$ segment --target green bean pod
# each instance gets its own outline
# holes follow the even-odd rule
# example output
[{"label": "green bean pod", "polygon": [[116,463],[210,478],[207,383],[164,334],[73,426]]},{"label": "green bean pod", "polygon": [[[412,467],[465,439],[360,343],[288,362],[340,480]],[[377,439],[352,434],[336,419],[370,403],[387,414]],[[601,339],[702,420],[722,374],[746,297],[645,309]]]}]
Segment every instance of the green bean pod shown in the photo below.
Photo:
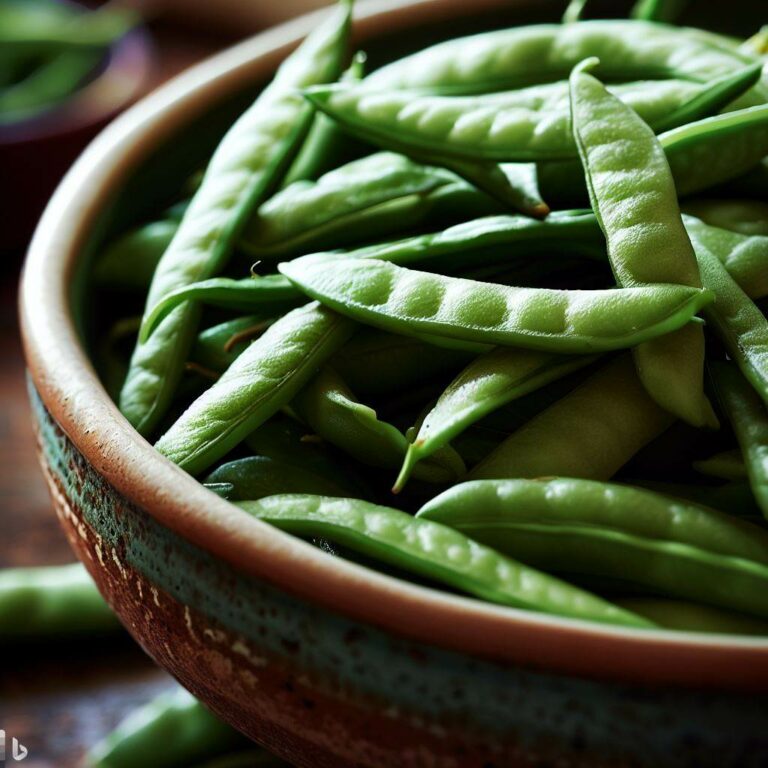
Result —
[{"label": "green bean pod", "polygon": [[[573,130],[585,174],[592,207],[606,238],[610,263],[619,285],[631,287],[670,283],[700,288],[702,284],[696,257],[682,221],[673,180],[663,149],[648,126],[630,107],[619,100],[584,69],[599,62],[587,60],[577,67],[571,77],[571,101]],[[633,351],[639,375],[649,394],[663,407],[694,426],[717,426],[717,419],[703,391],[704,361],[704,335],[702,327],[690,324],[668,335],[638,345]]]},{"label": "green bean pod", "polygon": [[748,476],[741,451],[737,448],[716,453],[706,458],[693,462],[692,466],[699,473],[712,477],[725,480],[743,480]]},{"label": "green bean pod", "polygon": [[[345,1],[324,24],[315,29],[296,51],[284,61],[272,82],[230,129],[219,145],[169,247],[164,254],[154,275],[146,303],[147,313],[170,293],[190,284],[213,277],[224,265],[248,216],[269,194],[297,150],[311,122],[312,110],[296,92],[297,88],[336,79],[340,73],[350,24],[351,3]],[[169,315],[150,338],[137,344],[120,398],[120,409],[138,431],[145,435],[151,433],[171,401],[196,334],[199,309],[193,302],[185,302]]]},{"label": "green bean pod", "polygon": [[476,359],[452,381],[426,416],[408,450],[394,489],[401,490],[417,463],[446,445],[469,426],[504,405],[593,362],[597,358],[588,356],[567,356],[498,347]]},{"label": "green bean pod", "polygon": [[111,733],[91,749],[86,758],[87,768],[143,768],[150,765],[154,768],[176,768],[217,756],[226,751],[245,747],[251,743],[245,737],[220,720],[184,689],[179,688],[171,692],[161,694],[144,706],[134,711]]},{"label": "green bean pod", "polygon": [[397,333],[424,333],[443,338],[569,353],[586,354],[632,346],[684,326],[711,298],[709,292],[684,286],[663,285],[612,290],[578,291],[509,287],[405,269],[392,264],[370,259],[352,259],[333,254],[318,254],[279,264],[279,270],[306,294],[338,312],[364,323]]},{"label": "green bean pod", "polygon": [[710,365],[719,399],[732,425],[738,441],[752,492],[765,517],[768,518],[768,413],[764,404],[749,384],[732,365],[721,363]]},{"label": "green bean pod", "polygon": [[161,323],[180,305],[193,300],[199,303],[231,310],[254,312],[260,311],[275,314],[299,303],[300,299],[290,282],[280,275],[265,275],[236,280],[229,278],[213,278],[183,286],[170,292],[145,314],[140,332],[140,341],[146,342]]},{"label": "green bean pod", "polygon": [[672,422],[672,417],[652,400],[640,382],[631,359],[625,355],[608,363],[570,393],[515,431],[468,474],[471,479],[518,477],[528,478],[555,475],[601,480],[608,480],[641,448],[664,431]]},{"label": "green bean pod", "polygon": [[659,591],[665,595],[683,598],[768,618],[768,533],[755,526],[707,508],[695,506],[630,486],[612,485],[580,479],[556,478],[544,480],[485,480],[457,485],[426,504],[416,515],[448,525],[481,542],[490,543],[499,550],[536,567],[564,573],[613,578]]},{"label": "green bean pod", "polygon": [[360,501],[298,494],[275,496],[252,502],[241,502],[237,505],[246,512],[283,530],[305,536],[322,536],[341,545],[381,561],[436,580],[495,603],[563,616],[629,626],[646,627],[651,624],[615,607],[596,596],[515,562],[439,523],[417,519],[401,511]]},{"label": "green bean pod", "polygon": [[738,200],[720,199],[699,199],[686,201],[682,207],[684,212],[702,221],[706,224],[747,237],[755,237],[762,245],[762,253],[768,261],[768,202],[742,199]]},{"label": "green bean pod", "polygon": [[80,563],[70,565],[27,568],[12,568],[0,570],[0,640],[55,638],[113,632],[120,630],[121,626],[99,592],[90,576]]},{"label": "green bean pod", "polygon": [[354,328],[351,322],[313,303],[289,313],[275,323],[243,352],[212,387],[202,394],[156,443],[156,449],[191,474],[198,474],[222,457],[280,408],[290,402],[316,371],[350,336]]},{"label": "green bean pod", "polygon": [[223,372],[247,347],[252,341],[263,333],[277,318],[266,315],[248,315],[235,318],[205,329],[199,333],[192,351],[192,361],[201,366],[216,372]]},{"label": "green bean pod", "polygon": [[[311,103],[341,125],[350,133],[374,144],[387,148],[403,147],[413,152],[476,161],[502,161],[522,163],[533,161],[567,159],[576,155],[569,117],[569,90],[567,82],[555,82],[517,90],[470,96],[444,96],[400,90],[373,90],[364,83],[356,87],[316,86],[304,92]],[[688,80],[650,80],[611,86],[612,92],[657,130],[664,130],[713,114],[754,85],[760,77],[761,64],[753,63],[734,73],[729,73],[710,83],[701,84]]]}]

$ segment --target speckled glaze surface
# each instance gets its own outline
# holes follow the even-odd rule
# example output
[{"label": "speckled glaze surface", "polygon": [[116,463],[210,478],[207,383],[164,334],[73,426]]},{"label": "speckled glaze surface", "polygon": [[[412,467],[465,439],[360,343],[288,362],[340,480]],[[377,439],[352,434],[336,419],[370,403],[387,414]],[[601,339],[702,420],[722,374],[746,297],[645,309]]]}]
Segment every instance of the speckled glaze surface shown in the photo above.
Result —
[{"label": "speckled glaze surface", "polygon": [[[59,516],[73,547],[131,633],[154,658],[225,719],[298,766],[388,768],[678,767],[749,768],[768,765],[768,641],[656,631],[638,632],[556,619],[504,608],[410,584],[343,561],[261,523],[213,495],[158,454],[123,420],[96,377],[77,334],[72,309],[78,265],[115,195],[160,142],[171,139],[226,94],[235,94],[265,78],[317,18],[311,17],[264,34],[194,69],[127,113],[93,143],[54,195],[30,249],[22,287],[21,308],[33,414],[37,425],[42,462]],[[358,41],[498,5],[500,0],[484,0],[471,8],[458,0],[399,0],[367,5],[356,26]]]}]

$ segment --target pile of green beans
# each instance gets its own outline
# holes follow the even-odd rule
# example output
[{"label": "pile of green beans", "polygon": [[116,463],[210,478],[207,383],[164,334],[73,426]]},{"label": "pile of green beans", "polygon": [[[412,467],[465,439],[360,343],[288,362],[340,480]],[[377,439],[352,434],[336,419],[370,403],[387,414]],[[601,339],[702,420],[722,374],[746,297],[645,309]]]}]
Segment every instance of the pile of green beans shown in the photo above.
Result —
[{"label": "pile of green beans", "polygon": [[111,45],[128,31],[137,21],[136,14],[124,8],[106,7],[92,11],[71,3],[63,3],[52,0],[2,0],[0,6],[0,127],[32,118],[61,105],[94,76],[103,64]]},{"label": "pile of green beans", "polygon": [[167,457],[245,513],[320,545],[330,553],[509,607],[642,630],[655,626],[701,631],[762,632],[768,609],[768,323],[762,302],[768,295],[768,95],[763,33],[746,42],[671,23],[682,2],[642,0],[627,20],[582,20],[590,4],[575,0],[561,23],[514,27],[441,42],[367,73],[364,56],[349,51],[351,3],[342,1],[281,66],[274,79],[223,137],[193,193],[184,178],[165,211],[115,234],[95,259],[91,279],[104,297],[96,364],[111,383],[120,371],[119,405],[126,418]]}]

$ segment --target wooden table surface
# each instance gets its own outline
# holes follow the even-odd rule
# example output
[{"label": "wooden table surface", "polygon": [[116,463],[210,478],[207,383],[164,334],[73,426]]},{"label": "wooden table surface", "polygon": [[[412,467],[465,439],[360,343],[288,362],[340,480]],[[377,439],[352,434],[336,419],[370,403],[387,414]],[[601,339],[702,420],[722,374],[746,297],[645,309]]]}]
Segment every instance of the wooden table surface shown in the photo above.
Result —
[{"label": "wooden table surface", "polygon": [[[131,710],[175,683],[166,673],[155,666],[126,634],[81,645],[53,643],[4,649],[0,675],[0,729],[6,730],[8,742],[15,736],[30,752],[22,764],[27,768],[74,768],[79,765],[85,750],[113,728]],[[5,257],[0,284],[0,496],[0,567],[67,563],[74,558],[57,522],[37,460],[28,410],[23,358],[18,330],[16,296],[21,254]],[[165,28],[155,28],[158,59],[152,86],[226,44],[228,40],[197,37],[191,33]]]}]

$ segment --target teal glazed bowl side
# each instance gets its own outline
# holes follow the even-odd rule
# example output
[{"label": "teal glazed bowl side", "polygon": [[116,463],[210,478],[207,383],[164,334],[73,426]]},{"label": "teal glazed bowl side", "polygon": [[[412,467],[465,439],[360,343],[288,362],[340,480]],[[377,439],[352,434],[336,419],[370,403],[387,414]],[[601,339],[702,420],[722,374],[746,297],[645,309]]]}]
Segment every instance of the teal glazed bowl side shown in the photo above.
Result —
[{"label": "teal glazed bowl side", "polygon": [[[254,519],[215,496],[161,456],[129,426],[105,392],[87,356],[87,311],[94,303],[83,275],[100,238],[146,213],[166,180],[196,161],[183,141],[204,142],[198,120],[262,84],[319,17],[313,15],[264,33],[189,71],[125,113],[92,143],[58,188],[39,226],[27,257],[21,292],[21,319],[42,463],[59,517],[75,551],[127,628],[151,656],[230,723],[298,766],[525,768],[548,766],[750,767],[768,764],[768,640],[654,631],[636,632],[513,610],[407,583],[334,557]],[[393,0],[365,3],[355,22],[356,41],[378,55],[422,28],[467,31],[479,11],[537,13],[540,4],[504,0]],[[116,202],[120,198],[134,205],[128,215]]]}]

